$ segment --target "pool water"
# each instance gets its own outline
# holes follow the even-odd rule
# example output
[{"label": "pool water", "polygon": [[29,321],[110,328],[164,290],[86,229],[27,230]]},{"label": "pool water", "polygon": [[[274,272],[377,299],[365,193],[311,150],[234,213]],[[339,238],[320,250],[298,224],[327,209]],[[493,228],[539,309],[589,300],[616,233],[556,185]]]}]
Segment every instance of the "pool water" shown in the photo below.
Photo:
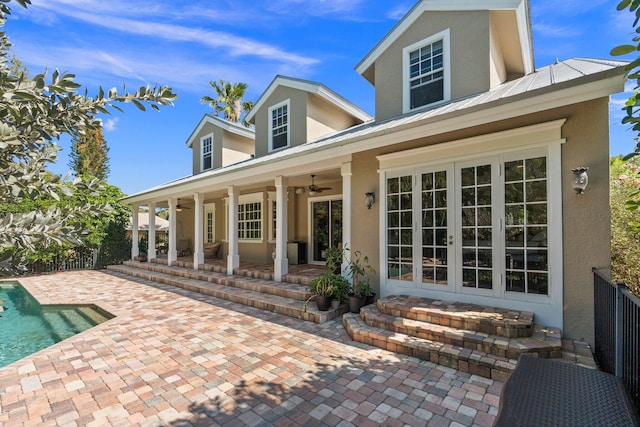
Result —
[{"label": "pool water", "polygon": [[114,316],[92,305],[71,305],[41,306],[22,286],[15,282],[0,282],[0,333],[0,368],[99,324]]}]

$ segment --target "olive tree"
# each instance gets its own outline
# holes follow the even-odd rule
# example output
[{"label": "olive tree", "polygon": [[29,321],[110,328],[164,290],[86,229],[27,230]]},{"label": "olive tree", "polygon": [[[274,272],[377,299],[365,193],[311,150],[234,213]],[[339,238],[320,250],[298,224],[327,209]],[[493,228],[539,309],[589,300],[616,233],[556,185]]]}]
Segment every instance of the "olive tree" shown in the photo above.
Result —
[{"label": "olive tree", "polygon": [[[157,111],[159,106],[172,105],[176,97],[169,87],[141,87],[137,91],[121,93],[114,89],[106,90],[99,88],[95,96],[89,96],[86,90],[81,94],[74,75],[56,70],[28,76],[24,73],[11,72],[11,44],[4,30],[0,32],[0,205],[21,204],[25,199],[52,198],[58,200],[61,194],[68,195],[81,191],[91,195],[97,195],[103,190],[98,180],[83,180],[77,178],[69,184],[62,176],[49,174],[45,167],[57,160],[57,153],[61,148],[56,144],[61,135],[74,133],[99,128],[99,114],[109,114],[111,109],[122,111],[116,103],[132,103],[144,112],[146,105]],[[81,244],[86,231],[80,218],[90,215],[99,215],[109,208],[108,204],[99,204],[65,206],[53,205],[48,208],[19,213],[0,209],[0,272],[5,274],[18,271],[24,256],[38,245],[67,244]],[[4,29],[7,19],[11,12],[11,0],[0,0],[0,30]],[[13,0],[25,8],[30,4],[30,0]]]}]

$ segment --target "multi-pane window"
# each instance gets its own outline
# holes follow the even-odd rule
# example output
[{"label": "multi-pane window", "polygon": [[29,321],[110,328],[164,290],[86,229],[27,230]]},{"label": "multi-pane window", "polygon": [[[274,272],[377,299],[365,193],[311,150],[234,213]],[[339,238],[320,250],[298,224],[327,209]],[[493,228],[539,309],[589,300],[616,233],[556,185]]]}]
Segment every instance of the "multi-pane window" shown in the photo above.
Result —
[{"label": "multi-pane window", "polygon": [[211,135],[206,137],[202,138],[201,142],[202,146],[202,170],[208,170],[212,168],[212,158],[213,138]]},{"label": "multi-pane window", "polygon": [[271,149],[275,150],[289,146],[288,135],[288,102],[271,110]]},{"label": "multi-pane window", "polygon": [[238,207],[238,238],[241,240],[262,240],[262,202],[251,202],[253,203],[240,204]]},{"label": "multi-pane window", "polygon": [[505,235],[506,257],[506,291],[517,292],[532,294],[548,294],[549,289],[548,224],[547,164],[545,156],[527,159],[505,162],[504,166],[505,184]]},{"label": "multi-pane window", "polygon": [[277,204],[275,200],[271,200],[270,202],[271,208],[271,233],[270,240],[271,240],[275,241],[277,236]]},{"label": "multi-pane window", "polygon": [[422,279],[424,283],[441,284],[447,285],[448,275],[448,232],[447,171],[442,171],[422,173],[422,263],[423,267]]},{"label": "multi-pane window", "polygon": [[413,176],[402,176],[387,179],[387,242],[388,264],[387,275],[388,279],[405,280],[413,280],[413,199],[412,188]]},{"label": "multi-pane window", "polygon": [[206,228],[205,233],[206,231],[205,241],[208,243],[214,242],[215,238],[214,233],[214,213],[210,211],[206,213]]},{"label": "multi-pane window", "polygon": [[440,40],[409,52],[409,83],[410,109],[412,109],[431,104],[443,100],[445,96],[444,89],[445,68],[444,63],[444,45],[443,40]]},{"label": "multi-pane window", "polygon": [[492,182],[491,165],[481,165],[461,169],[462,223],[461,222],[462,242],[462,283],[465,288],[492,289],[493,274],[492,219],[493,214],[492,205]]}]

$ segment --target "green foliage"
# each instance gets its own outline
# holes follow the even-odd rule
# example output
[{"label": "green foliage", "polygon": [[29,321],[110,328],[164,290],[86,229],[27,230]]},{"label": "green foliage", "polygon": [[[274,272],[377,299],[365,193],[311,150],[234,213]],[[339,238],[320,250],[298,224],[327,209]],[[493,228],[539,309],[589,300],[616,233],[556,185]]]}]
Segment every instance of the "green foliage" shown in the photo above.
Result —
[{"label": "green foliage", "polygon": [[[367,275],[369,273],[374,274],[376,273],[375,269],[369,264],[368,256],[364,255],[359,251],[353,251],[348,259],[347,271],[352,280],[353,293],[356,295],[364,295],[368,296],[372,294],[372,292]],[[346,247],[345,252],[351,251]]]},{"label": "green foliage", "polygon": [[[633,59],[626,68],[628,80],[635,81],[634,93],[629,98],[624,106],[625,116],[622,121],[623,124],[629,124],[635,132],[640,132],[640,57]],[[620,56],[640,52],[640,0],[621,0],[616,8],[620,11],[627,10],[635,15],[635,19],[633,25],[635,34],[632,38],[632,44],[628,44],[615,47],[610,52],[612,56]],[[626,159],[634,157],[640,154],[640,144],[636,144],[634,151],[627,156]]]},{"label": "green foliage", "polygon": [[621,157],[612,157],[611,162],[611,256],[612,276],[615,281],[626,283],[632,292],[640,296],[640,249],[637,210],[629,210],[627,206],[630,193],[637,192],[640,187],[640,177],[638,173],[638,159],[628,163]]},{"label": "green foliage", "polygon": [[330,296],[339,301],[343,301],[347,299],[350,286],[349,282],[341,275],[329,272],[313,279],[309,284],[309,290],[312,295],[305,303],[304,307],[305,313],[307,308],[308,303],[318,295],[326,296]]},{"label": "green foliage", "polygon": [[[91,197],[98,197],[105,190],[97,179],[67,181],[46,171],[46,166],[56,161],[59,148],[56,142],[62,134],[81,132],[99,127],[98,114],[108,114],[111,109],[122,111],[115,103],[132,103],[142,110],[148,105],[155,110],[164,105],[171,105],[176,97],[169,87],[141,87],[136,92],[120,94],[115,88],[107,91],[100,88],[94,97],[78,93],[79,86],[73,74],[56,71],[42,73],[29,77],[11,70],[8,57],[11,45],[5,31],[0,32],[0,273],[16,272],[28,253],[39,247],[81,245],[88,232],[86,219],[99,216],[110,210],[107,203],[93,202]],[[0,28],[4,29],[12,0],[0,0]],[[85,202],[71,205],[52,203],[75,194]],[[13,0],[26,8],[30,0]],[[28,211],[21,209],[34,201],[33,209]],[[44,205],[34,203],[42,200]]]},{"label": "green foliage", "polygon": [[85,130],[84,132],[73,132],[69,165],[75,172],[75,176],[96,178],[101,181],[106,181],[110,170],[109,165],[108,153],[109,149],[103,135],[102,128],[98,128]]},{"label": "green foliage", "polygon": [[[221,79],[219,82],[209,81],[210,86],[214,89],[215,97],[205,96],[201,97],[201,102],[210,105],[214,110],[217,117],[221,114],[225,120],[235,123],[239,123],[242,115],[248,113],[253,107],[253,102],[249,101],[242,101],[248,86],[246,83],[240,83],[232,84]],[[243,117],[242,122],[245,127],[250,127],[250,125]]]}]

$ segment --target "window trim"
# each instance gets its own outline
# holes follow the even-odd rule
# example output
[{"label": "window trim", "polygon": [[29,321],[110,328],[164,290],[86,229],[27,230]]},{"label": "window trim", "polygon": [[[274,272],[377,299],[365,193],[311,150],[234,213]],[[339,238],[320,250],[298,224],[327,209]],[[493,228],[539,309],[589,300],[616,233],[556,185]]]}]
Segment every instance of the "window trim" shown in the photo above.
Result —
[{"label": "window trim", "polygon": [[254,194],[238,195],[238,217],[240,214],[240,206],[257,203],[260,203],[260,238],[242,238],[239,236],[240,232],[240,218],[237,219],[238,225],[237,229],[238,235],[238,243],[264,243],[264,207],[265,206],[263,193],[252,193]]},{"label": "window trim", "polygon": [[[291,133],[291,116],[290,99],[287,99],[268,108],[268,114],[268,152],[273,152],[282,150],[290,147]],[[273,147],[273,121],[272,117],[273,111],[282,107],[287,106],[287,143],[285,146],[276,148]]]},{"label": "window trim", "polygon": [[[216,203],[208,203],[204,205],[204,217],[203,215],[204,223],[203,231],[204,237],[204,243],[211,243],[216,241],[216,228],[215,224],[216,216],[215,214],[216,210]],[[212,215],[212,227],[211,231],[212,239],[210,242],[208,239],[208,217],[207,219],[209,213],[213,214]]]},{"label": "window trim", "polygon": [[[403,98],[403,113],[406,113],[436,106],[451,101],[451,69],[450,28],[443,31],[424,39],[404,48],[402,54],[402,70]],[[443,99],[432,103],[423,105],[412,109],[410,102],[411,97],[410,86],[410,53],[416,50],[439,41],[443,41]]]},{"label": "window trim", "polygon": [[[213,132],[200,138],[200,171],[202,172],[211,170],[214,168],[213,161],[214,136]],[[204,147],[204,141],[210,138],[211,139],[210,152],[208,153],[211,158],[211,167],[206,169],[204,167],[204,160],[205,156]]]}]

